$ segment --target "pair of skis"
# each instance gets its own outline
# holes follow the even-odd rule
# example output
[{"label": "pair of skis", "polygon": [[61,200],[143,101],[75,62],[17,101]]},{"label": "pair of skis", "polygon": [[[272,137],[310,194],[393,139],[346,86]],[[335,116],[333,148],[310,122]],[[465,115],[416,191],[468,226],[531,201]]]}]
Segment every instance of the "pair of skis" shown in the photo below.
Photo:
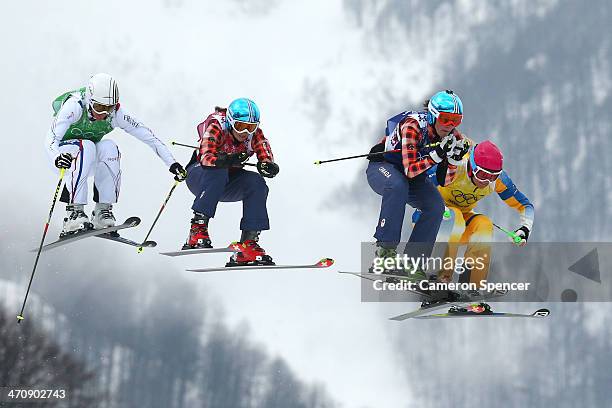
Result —
[{"label": "pair of skis", "polygon": [[[187,271],[201,273],[225,271],[249,270],[258,269],[262,270],[285,269],[313,269],[328,268],[334,264],[334,260],[330,258],[324,258],[319,261],[312,264],[301,264],[279,265],[260,265],[256,264],[252,265],[215,267],[196,269],[187,269]],[[174,257],[197,254],[224,253],[234,253],[239,251],[232,248],[232,244],[228,247],[222,248],[209,248],[191,249],[169,252],[159,253],[166,256]]]},{"label": "pair of skis", "polygon": [[[419,308],[413,311],[389,318],[395,321],[403,321],[411,318],[418,319],[461,318],[470,317],[507,317],[540,318],[550,316],[550,311],[547,309],[539,309],[531,314],[527,314],[496,312],[484,312],[480,313],[463,309],[458,309],[457,306],[467,305],[482,302],[503,296],[508,292],[506,291],[493,291],[479,296],[472,296],[466,293],[461,293],[453,292],[454,297],[451,299],[440,300],[423,305]],[[368,273],[346,272],[340,272],[340,273],[353,275],[370,281],[385,280],[389,278],[396,279],[406,279],[407,276]],[[434,300],[433,294],[414,290],[407,290],[407,291],[421,296],[430,301]],[[449,307],[449,312],[430,314],[434,311]]]},{"label": "pair of skis", "polygon": [[[44,251],[52,249],[90,237],[97,237],[137,247],[154,247],[158,244],[154,241],[146,241],[142,243],[138,243],[120,236],[118,231],[138,226],[141,221],[139,217],[129,217],[124,223],[114,226],[101,229],[94,229],[84,230],[68,235],[61,237],[57,240],[42,247],[42,251]],[[36,252],[38,249],[34,249],[30,252]]]},{"label": "pair of skis", "polygon": [[[118,231],[138,226],[141,221],[139,217],[130,217],[124,223],[111,227],[94,230],[84,230],[62,237],[55,241],[42,247],[42,251],[48,250],[91,237],[97,237],[137,247],[154,247],[158,244],[154,241],[146,241],[139,243],[119,236]],[[270,269],[295,269],[326,268],[331,266],[335,262],[330,258],[324,258],[317,262],[312,264],[282,265],[256,265],[225,267],[194,269],[187,269],[191,272],[211,272],[229,270]],[[237,251],[230,246],[225,248],[208,248],[184,250],[172,252],[166,252],[160,254],[173,257],[188,255],[210,253],[232,253]],[[34,248],[33,252],[37,251]]]}]

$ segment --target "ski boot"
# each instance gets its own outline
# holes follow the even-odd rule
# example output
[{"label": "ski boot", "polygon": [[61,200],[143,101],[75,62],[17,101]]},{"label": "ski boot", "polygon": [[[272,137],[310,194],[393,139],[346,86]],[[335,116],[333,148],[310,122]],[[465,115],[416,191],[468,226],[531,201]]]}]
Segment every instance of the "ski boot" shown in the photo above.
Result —
[{"label": "ski boot", "polygon": [[[368,271],[369,273],[385,275],[403,275],[403,271],[399,269],[394,267],[390,268],[386,268],[385,264],[389,263],[395,265],[396,267],[397,251],[395,248],[387,248],[380,246],[375,250],[375,258],[372,265]],[[395,277],[389,277],[384,280],[389,283],[399,283],[399,279]],[[383,272],[378,272],[379,268],[383,268]],[[379,263],[379,265],[375,265],[375,263]]]},{"label": "ski boot", "polygon": [[243,231],[240,242],[235,242],[231,244],[231,248],[237,251],[231,256],[229,261],[226,265],[226,267],[240,266],[275,265],[272,258],[264,252],[266,251],[258,245],[259,233],[258,231]]},{"label": "ski boot", "polygon": [[67,214],[63,221],[63,228],[60,234],[60,238],[77,233],[79,231],[92,229],[93,227],[84,211],[84,204],[70,204],[66,206]]},{"label": "ski boot", "polygon": [[187,242],[183,245],[182,250],[194,249],[199,248],[213,248],[210,238],[208,230],[208,222],[209,218],[203,214],[195,213],[193,218],[191,220],[191,225],[189,234]]},{"label": "ski boot", "polygon": [[[404,265],[398,264],[397,258],[398,254],[396,248],[386,248],[381,246],[377,248],[375,254],[376,258],[382,259],[382,265],[388,262],[387,259],[393,259],[393,268],[385,268],[381,274],[386,275],[395,275],[402,276],[402,278],[392,277],[386,278],[386,282],[391,283],[398,283],[402,280],[414,282],[418,282],[428,279],[424,271],[420,267],[415,268],[411,265]],[[371,273],[375,273],[373,264],[369,271]]]},{"label": "ski boot", "polygon": [[102,229],[115,226],[116,220],[112,212],[112,205],[103,203],[96,203],[94,211],[92,213],[92,221],[94,229]]},{"label": "ski boot", "polygon": [[467,315],[478,314],[492,314],[491,306],[486,303],[480,302],[482,303],[476,303],[470,304],[465,307],[452,306],[447,313],[451,314]]}]

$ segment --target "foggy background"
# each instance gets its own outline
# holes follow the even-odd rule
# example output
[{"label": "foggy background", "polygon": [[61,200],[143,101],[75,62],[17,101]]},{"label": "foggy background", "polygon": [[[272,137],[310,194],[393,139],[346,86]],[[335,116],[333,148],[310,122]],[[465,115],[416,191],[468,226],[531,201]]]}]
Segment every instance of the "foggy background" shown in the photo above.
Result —
[{"label": "foggy background", "polygon": [[[386,319],[418,305],[360,303],[360,280],[334,272],[359,268],[360,242],[372,240],[380,199],[368,188],[363,159],[314,167],[312,161],[367,152],[383,132],[386,118],[404,109],[416,108],[435,91],[452,88],[461,96],[466,110],[461,130],[475,140],[492,139],[504,151],[506,171],[537,208],[532,241],[605,241],[610,239],[611,183],[609,103],[612,88],[609,2],[533,1],[491,2],[461,1],[252,1],[215,2],[184,0],[109,2],[91,4],[76,1],[7,3],[0,18],[3,137],[3,198],[0,210],[0,296],[10,323],[19,310],[34,259],[27,251],[38,244],[56,180],[43,149],[43,138],[51,122],[51,101],[61,93],[84,85],[91,73],[108,71],[118,80],[122,106],[168,142],[196,143],[195,126],[215,108],[243,95],[256,101],[262,112],[262,125],[282,172],[268,183],[271,230],[262,234],[261,245],[280,263],[312,263],[325,256],[336,259],[336,267],[325,270],[193,275],[183,269],[223,264],[226,255],[205,255],[176,259],[162,257],[156,252],[180,248],[188,232],[192,196],[183,184],[176,190],[151,237],[159,246],[140,255],[132,247],[92,238],[42,254],[25,319],[97,373],[84,389],[105,401],[103,406],[130,406],[146,397],[152,406],[271,407],[438,407],[493,403],[503,406],[604,406],[611,400],[609,304],[550,305],[552,315],[544,321],[510,319],[393,322]],[[119,221],[134,215],[142,218],[141,226],[124,234],[128,239],[142,239],[173,182],[168,170],[147,146],[119,130],[107,136],[117,142],[122,154],[122,193],[114,211]],[[240,203],[222,204],[210,228],[214,246],[223,246],[239,238]],[[500,224],[515,228],[519,217],[493,194],[478,207]],[[64,209],[58,204],[48,242],[58,236]],[[499,304],[504,311],[533,312],[539,305]],[[185,164],[192,152],[187,149],[171,148],[176,158]]]}]

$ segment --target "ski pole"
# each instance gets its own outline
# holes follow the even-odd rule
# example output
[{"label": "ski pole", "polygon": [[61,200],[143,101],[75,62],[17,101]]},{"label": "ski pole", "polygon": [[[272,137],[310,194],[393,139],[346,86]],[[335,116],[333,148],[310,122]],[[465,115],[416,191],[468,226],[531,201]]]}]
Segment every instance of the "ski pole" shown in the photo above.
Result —
[{"label": "ski pole", "polygon": [[46,236],[51,219],[54,208],[62,185],[63,179],[65,173],[65,169],[63,167],[60,171],[60,176],[56,187],[51,206],[47,220],[45,224],[43,233],[42,237],[37,253],[34,264],[32,273],[29,282],[22,306],[21,310],[17,318],[17,322],[20,323],[24,319],[23,314],[33,279],[35,273],[42,249]]},{"label": "ski pole", "polygon": [[[176,188],[180,182],[181,181],[175,181],[171,188],[162,205],[157,215],[146,236],[142,242],[143,244],[146,242],[150,235],[153,229],[161,215],[171,196]],[[143,252],[143,246],[141,246],[137,248],[139,254]]]},{"label": "ski pole", "polygon": [[319,160],[314,162],[315,165],[318,165],[326,163],[346,160],[371,156],[387,154],[388,153],[394,153],[401,152],[401,149],[394,149],[396,150],[392,150],[380,152],[370,153],[358,155],[344,157],[340,158],[325,160]]},{"label": "ski pole", "polygon": [[[382,155],[389,153],[396,153],[401,152],[401,149],[396,149],[392,150],[387,151],[370,153],[358,155],[344,157],[340,158],[325,160],[318,160],[313,163],[316,165],[318,165],[326,163],[346,160],[371,156]],[[431,147],[435,146],[439,144],[439,142],[428,144],[423,147]]]},{"label": "ski pole", "polygon": [[[196,146],[184,144],[173,141],[171,141],[171,144],[174,145],[191,148],[198,150],[199,148]],[[256,167],[257,165],[253,163],[243,163],[240,165],[248,166],[252,166]]]},{"label": "ski pole", "polygon": [[522,241],[522,238],[514,233],[514,232],[507,230],[494,223],[492,224],[512,239],[514,243],[518,244],[519,243]]},{"label": "ski pole", "polygon": [[179,143],[175,141],[171,141],[171,144],[174,145],[185,147],[192,148],[198,150],[198,147],[196,146],[190,145]]}]

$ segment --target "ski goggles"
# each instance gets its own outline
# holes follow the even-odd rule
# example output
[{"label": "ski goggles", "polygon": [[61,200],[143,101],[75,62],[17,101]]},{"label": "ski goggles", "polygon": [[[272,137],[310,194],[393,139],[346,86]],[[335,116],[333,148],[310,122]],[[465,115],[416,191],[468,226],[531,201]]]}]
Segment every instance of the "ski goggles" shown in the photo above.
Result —
[{"label": "ski goggles", "polygon": [[257,130],[259,123],[255,122],[246,122],[236,120],[232,122],[232,126],[237,133],[246,133],[244,132],[251,134],[255,132]]},{"label": "ski goggles", "polygon": [[109,105],[101,104],[96,102],[92,102],[91,107],[94,112],[98,114],[105,114],[109,115],[116,109],[116,105]]},{"label": "ski goggles", "polygon": [[470,156],[470,167],[473,175],[478,181],[491,183],[495,181],[499,176],[503,170],[495,171],[491,171],[478,166],[476,164],[473,157],[473,153]]},{"label": "ski goggles", "polygon": [[452,126],[456,127],[460,125],[461,124],[463,115],[461,114],[445,112],[440,112],[439,115],[436,120],[441,126]]}]

